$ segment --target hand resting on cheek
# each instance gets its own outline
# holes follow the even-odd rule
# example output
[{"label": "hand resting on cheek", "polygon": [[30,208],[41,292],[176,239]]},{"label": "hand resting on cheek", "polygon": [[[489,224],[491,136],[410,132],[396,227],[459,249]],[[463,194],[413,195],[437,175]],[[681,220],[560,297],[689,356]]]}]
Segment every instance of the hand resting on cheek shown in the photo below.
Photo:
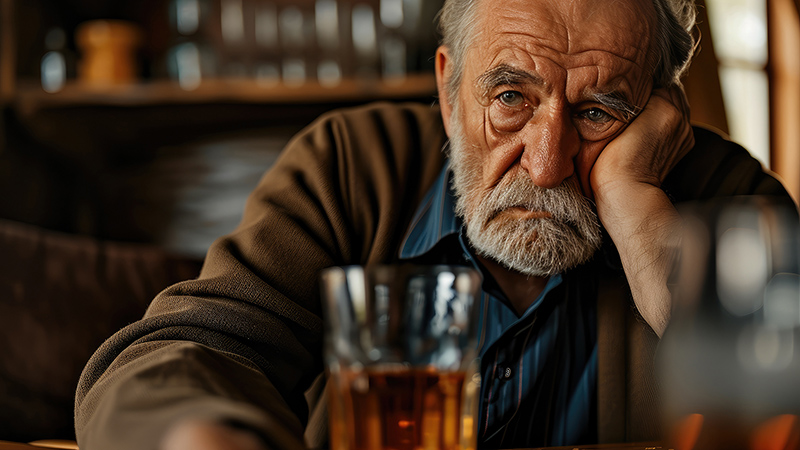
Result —
[{"label": "hand resting on cheek", "polygon": [[680,219],[670,200],[660,186],[667,175],[694,145],[694,136],[689,120],[689,106],[682,88],[678,86],[672,88],[654,90],[644,110],[622,133],[609,143],[598,157],[590,174],[590,182],[597,207],[598,217],[617,247],[638,311],[660,337],[669,321],[671,306],[671,298],[666,286],[666,279],[680,239]]}]

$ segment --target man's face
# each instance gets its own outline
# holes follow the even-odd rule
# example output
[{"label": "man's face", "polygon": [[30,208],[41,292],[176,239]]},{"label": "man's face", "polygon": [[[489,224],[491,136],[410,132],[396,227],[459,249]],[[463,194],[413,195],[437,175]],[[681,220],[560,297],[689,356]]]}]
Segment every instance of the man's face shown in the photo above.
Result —
[{"label": "man's face", "polygon": [[589,172],[603,148],[620,133],[647,102],[652,88],[648,50],[654,24],[654,10],[650,1],[632,0],[601,2],[594,0],[483,0],[479,3],[477,34],[466,56],[463,79],[449,121],[452,160],[460,213],[465,219],[468,237],[479,253],[524,274],[548,276],[587,261],[600,245],[599,226],[590,201]]}]

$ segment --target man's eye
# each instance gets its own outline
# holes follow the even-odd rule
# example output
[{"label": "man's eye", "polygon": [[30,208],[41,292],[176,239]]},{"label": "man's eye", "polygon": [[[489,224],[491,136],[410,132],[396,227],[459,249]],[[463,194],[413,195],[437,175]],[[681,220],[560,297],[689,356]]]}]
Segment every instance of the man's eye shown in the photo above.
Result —
[{"label": "man's eye", "polygon": [[586,107],[586,109],[579,110],[575,118],[574,124],[582,138],[587,141],[598,141],[610,137],[617,131],[624,126],[624,122],[615,115],[600,107]]},{"label": "man's eye", "polygon": [[516,91],[505,91],[498,96],[498,99],[505,105],[511,107],[515,107],[519,106],[523,103],[524,99],[521,93]]},{"label": "man's eye", "polygon": [[582,115],[589,120],[596,123],[605,123],[610,121],[614,119],[611,115],[601,109],[597,108],[592,108],[585,111]]},{"label": "man's eye", "polygon": [[492,125],[498,132],[514,132],[520,130],[531,118],[534,112],[534,108],[520,91],[507,90],[494,97],[498,101],[492,101],[489,107],[489,118]]}]

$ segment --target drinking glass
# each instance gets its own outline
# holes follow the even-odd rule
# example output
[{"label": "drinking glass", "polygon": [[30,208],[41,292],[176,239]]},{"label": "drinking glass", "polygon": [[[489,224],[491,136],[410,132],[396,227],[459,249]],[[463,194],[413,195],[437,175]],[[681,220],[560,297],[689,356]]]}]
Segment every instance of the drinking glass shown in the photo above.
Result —
[{"label": "drinking glass", "polygon": [[685,223],[681,253],[674,278],[672,319],[659,348],[659,362],[670,438],[675,449],[777,449],[800,448],[800,265],[798,213],[792,201],[757,196],[732,198],[688,204],[679,208]]},{"label": "drinking glass", "polygon": [[480,380],[476,348],[476,302],[482,280],[474,269],[449,266],[383,266],[368,267],[352,266],[326,269],[322,274],[322,294],[325,311],[326,340],[325,349],[329,377],[331,449],[336,450],[388,449],[399,450],[430,449],[463,450],[475,448]]}]

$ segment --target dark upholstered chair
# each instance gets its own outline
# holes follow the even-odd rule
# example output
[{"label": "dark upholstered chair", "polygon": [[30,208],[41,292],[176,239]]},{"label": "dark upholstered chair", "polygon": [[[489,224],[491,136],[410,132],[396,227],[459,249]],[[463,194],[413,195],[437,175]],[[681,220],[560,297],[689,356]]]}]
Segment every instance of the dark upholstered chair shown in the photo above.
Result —
[{"label": "dark upholstered chair", "polygon": [[42,439],[74,439],[73,418],[74,393],[81,370],[95,349],[116,330],[141,317],[151,299],[161,290],[174,282],[197,277],[201,261],[169,255],[160,247],[102,241],[87,237],[58,233],[14,222],[0,220],[0,440],[24,442]]}]

